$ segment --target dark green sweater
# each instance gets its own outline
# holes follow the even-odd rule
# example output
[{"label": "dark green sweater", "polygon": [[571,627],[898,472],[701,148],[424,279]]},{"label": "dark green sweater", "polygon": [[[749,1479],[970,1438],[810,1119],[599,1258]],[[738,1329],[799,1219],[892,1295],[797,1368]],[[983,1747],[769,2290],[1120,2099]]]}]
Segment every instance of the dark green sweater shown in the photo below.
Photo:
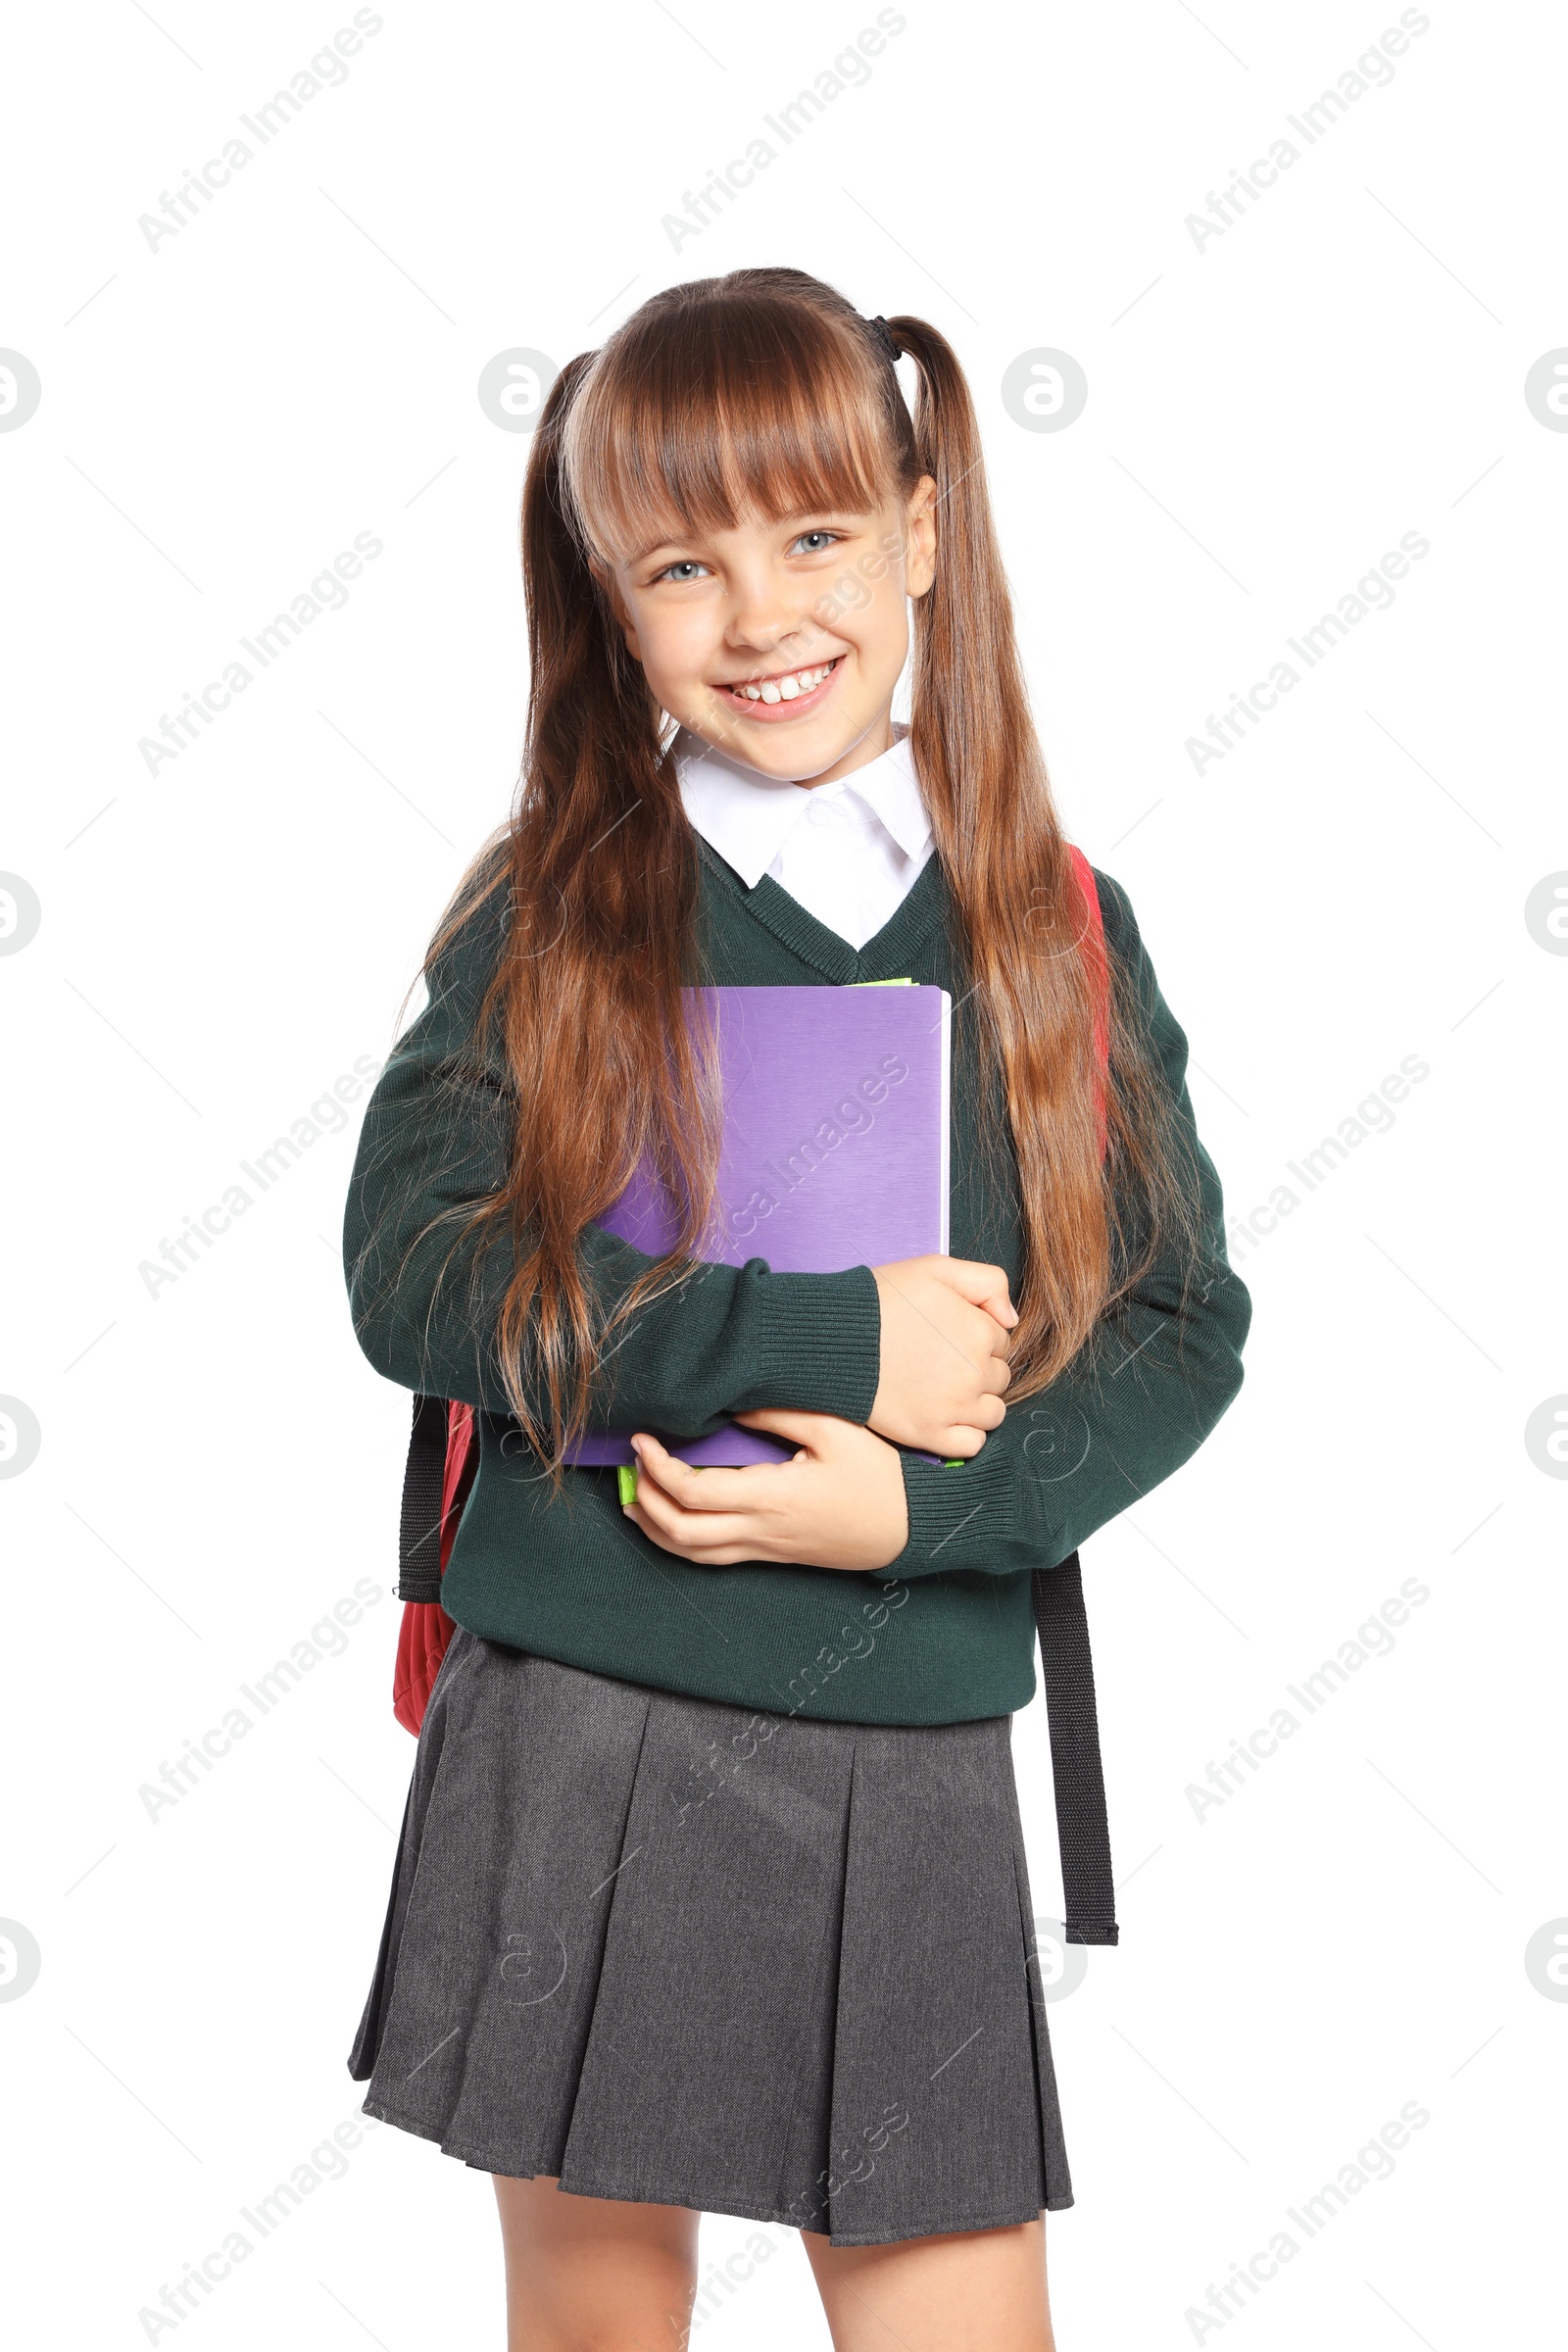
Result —
[{"label": "dark green sweater", "polygon": [[[1054,1565],[1191,1456],[1239,1391],[1251,1300],[1225,1257],[1220,1182],[1192,1126],[1185,1035],[1165,1005],[1124,892],[1097,874],[1110,955],[1132,968],[1162,1071],[1196,1146],[1208,1262],[1181,1311],[1179,1267],[1156,1266],[1048,1392],[1009,1406],[1004,1423],[961,1468],[903,1458],[910,1529],[906,1550],[884,1571],[858,1574],[764,1563],[703,1567],[658,1548],[619,1510],[614,1470],[571,1470],[558,1501],[505,1402],[494,1337],[511,1246],[451,1257],[453,1225],[424,1234],[436,1211],[492,1194],[504,1181],[515,1098],[493,1047],[480,1068],[471,1042],[476,1008],[507,920],[504,886],[468,922],[433,971],[430,1003],[394,1051],[367,1109],[347,1204],[344,1245],[355,1330],[371,1364],[402,1387],[479,1406],[480,1463],[443,1584],[446,1610],[468,1631],[620,1679],[775,1713],[874,1724],[935,1724],[1012,1712],[1034,1694],[1030,1569]],[[597,1374],[592,1420],[693,1437],[747,1407],[797,1407],[867,1420],[879,1379],[879,1306],[869,1268],[825,1275],[774,1274],[760,1256],[738,1268],[710,1265],[642,1314]],[[752,890],[700,839],[704,969],[714,984],[820,986],[906,976],[963,995],[939,860],[931,858],[890,922],[858,954],[765,875]],[[1003,1265],[1017,1292],[1021,1236],[1014,1160],[987,1176],[976,1149],[979,1102],[974,1034],[960,1004],[954,1025],[951,1246],[955,1255]],[[580,1245],[587,1277],[606,1300],[620,1297],[650,1260],[595,1226]]]}]

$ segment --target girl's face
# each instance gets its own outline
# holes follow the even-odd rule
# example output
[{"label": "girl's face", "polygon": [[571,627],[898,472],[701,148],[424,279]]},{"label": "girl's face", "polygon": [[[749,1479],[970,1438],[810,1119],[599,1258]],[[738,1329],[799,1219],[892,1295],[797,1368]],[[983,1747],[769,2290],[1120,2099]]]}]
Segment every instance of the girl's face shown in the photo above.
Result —
[{"label": "girl's face", "polygon": [[846,775],[891,748],[893,692],[909,651],[906,598],[924,595],[933,580],[935,481],[924,475],[907,501],[896,497],[872,514],[813,509],[776,523],[747,516],[735,526],[663,540],[612,566],[606,576],[625,640],[663,710],[705,741],[770,779],[811,785]]}]

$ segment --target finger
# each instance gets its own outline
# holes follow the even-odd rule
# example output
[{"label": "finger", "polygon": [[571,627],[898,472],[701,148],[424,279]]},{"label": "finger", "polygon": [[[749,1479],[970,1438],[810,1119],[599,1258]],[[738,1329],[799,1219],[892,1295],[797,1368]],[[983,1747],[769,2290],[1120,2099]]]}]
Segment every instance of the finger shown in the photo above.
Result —
[{"label": "finger", "polygon": [[1001,1416],[994,1421],[988,1419],[993,1400],[982,1399],[976,1407],[975,1420],[951,1427],[943,1436],[939,1450],[943,1458],[971,1459],[982,1450],[990,1430],[1001,1426]]},{"label": "finger", "polygon": [[987,1321],[977,1326],[973,1338],[978,1352],[970,1355],[975,1377],[983,1389],[1000,1393],[1008,1385],[1012,1377],[1012,1358],[1016,1337],[1016,1332],[1005,1330],[994,1321]]},{"label": "finger", "polygon": [[697,1548],[689,1548],[655,1536],[650,1539],[670,1556],[686,1560],[692,1564],[711,1568],[765,1559],[772,1565],[772,1555],[760,1552],[754,1545],[740,1544]]},{"label": "finger", "polygon": [[754,1481],[771,1478],[784,1464],[761,1464],[739,1467],[698,1467],[685,1463],[645,1433],[637,1433],[632,1448],[638,1454],[640,1473],[645,1470],[651,1481],[690,1513],[745,1510],[764,1499]]},{"label": "finger", "polygon": [[788,1408],[751,1408],[731,1415],[733,1419],[746,1426],[778,1436],[798,1447],[809,1450],[824,1433],[822,1425],[836,1417],[810,1411]]},{"label": "finger", "polygon": [[1006,1271],[998,1266],[956,1258],[934,1256],[928,1262],[937,1276],[971,1303],[985,1308],[1005,1328],[1010,1329],[1018,1320],[1017,1312],[1010,1302]]},{"label": "finger", "polygon": [[715,1551],[728,1551],[732,1558],[760,1557],[761,1534],[757,1522],[745,1514],[714,1515],[685,1512],[652,1484],[645,1492],[640,1481],[638,1501],[623,1511],[660,1547],[700,1564],[714,1564]]},{"label": "finger", "polygon": [[712,1515],[688,1511],[654,1481],[640,1476],[635,1503],[623,1506],[625,1513],[658,1541],[664,1541],[667,1546],[684,1548],[695,1541],[706,1541],[717,1523]]},{"label": "finger", "polygon": [[707,1551],[681,1540],[659,1525],[649,1514],[645,1506],[640,1503],[633,1506],[624,1506],[624,1515],[636,1525],[650,1542],[669,1554],[689,1560],[696,1564],[706,1564]]},{"label": "finger", "polygon": [[[646,1507],[650,1519],[681,1542],[707,1542],[721,1516],[714,1499],[719,1488],[728,1487],[731,1497],[728,1517],[737,1516],[736,1505],[757,1504],[759,1491],[752,1472],[736,1469],[701,1469],[685,1463],[640,1432],[632,1444],[641,1456],[635,1500]],[[769,1466],[761,1466],[764,1479],[769,1475]],[[737,1481],[748,1482],[737,1491]]]}]

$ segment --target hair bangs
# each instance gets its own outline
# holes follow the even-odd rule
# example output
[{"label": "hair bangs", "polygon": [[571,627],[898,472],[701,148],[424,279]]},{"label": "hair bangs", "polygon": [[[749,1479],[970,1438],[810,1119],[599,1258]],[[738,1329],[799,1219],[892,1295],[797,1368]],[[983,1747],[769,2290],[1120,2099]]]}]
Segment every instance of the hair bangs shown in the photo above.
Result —
[{"label": "hair bangs", "polygon": [[888,403],[908,418],[892,373],[849,319],[802,316],[800,307],[752,295],[691,307],[675,318],[632,321],[606,344],[571,410],[564,455],[570,497],[585,543],[600,562],[620,563],[692,531],[729,530],[751,515],[774,522],[819,511],[870,514],[885,502],[906,469]]}]

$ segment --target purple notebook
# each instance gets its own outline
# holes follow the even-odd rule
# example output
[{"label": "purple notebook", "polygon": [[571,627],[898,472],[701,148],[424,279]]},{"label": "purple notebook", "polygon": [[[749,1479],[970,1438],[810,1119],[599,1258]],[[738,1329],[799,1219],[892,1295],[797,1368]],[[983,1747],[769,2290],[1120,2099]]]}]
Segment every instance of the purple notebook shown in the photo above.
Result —
[{"label": "purple notebook", "polygon": [[[724,1131],[712,1225],[699,1256],[737,1266],[758,1255],[779,1272],[831,1272],[948,1250],[951,998],[936,986],[725,987],[701,992],[715,1005],[724,1100]],[[667,1198],[644,1165],[617,1202],[597,1222],[650,1255],[668,1248],[675,1228]],[[772,1436],[732,1423],[707,1438],[669,1442],[669,1450],[693,1465],[738,1465],[788,1459],[794,1448]],[[564,1458],[577,1466],[632,1464],[629,1430],[587,1431]]]}]

